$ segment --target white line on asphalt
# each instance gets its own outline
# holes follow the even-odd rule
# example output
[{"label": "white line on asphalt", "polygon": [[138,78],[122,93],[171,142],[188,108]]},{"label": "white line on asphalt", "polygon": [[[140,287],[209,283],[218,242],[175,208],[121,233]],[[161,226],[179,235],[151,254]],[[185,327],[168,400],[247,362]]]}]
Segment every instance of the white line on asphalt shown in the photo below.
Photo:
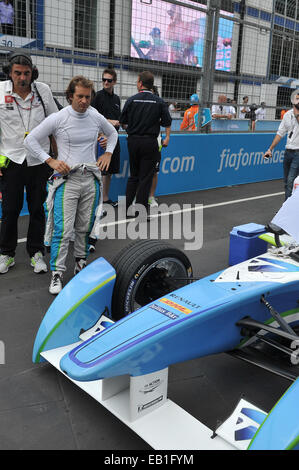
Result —
[{"label": "white line on asphalt", "polygon": [[[187,208],[175,211],[167,212],[159,214],[155,214],[151,216],[152,218],[173,215],[193,211],[218,207],[228,205],[236,204],[265,198],[272,197],[280,196],[284,194],[284,192],[279,192],[275,193],[258,196],[255,196],[247,198],[234,200],[218,203],[206,205],[206,206],[199,204],[195,207]],[[123,219],[123,220],[111,222],[102,225],[103,227],[107,227],[120,224],[127,223],[137,219]],[[26,237],[21,239],[18,239],[18,243],[23,243],[27,241]]]}]

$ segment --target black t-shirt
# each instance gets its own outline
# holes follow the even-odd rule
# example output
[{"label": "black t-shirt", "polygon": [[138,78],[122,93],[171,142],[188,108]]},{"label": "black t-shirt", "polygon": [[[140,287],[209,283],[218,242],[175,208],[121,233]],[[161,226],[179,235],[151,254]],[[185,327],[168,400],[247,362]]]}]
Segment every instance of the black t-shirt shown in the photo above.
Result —
[{"label": "black t-shirt", "polygon": [[119,120],[121,124],[125,124],[128,125],[127,130],[128,135],[147,136],[152,136],[157,137],[160,132],[160,126],[165,127],[170,127],[172,120],[167,106],[163,99],[146,90],[136,94],[128,99],[125,104]]},{"label": "black t-shirt", "polygon": [[95,97],[91,103],[91,107],[92,106],[107,119],[114,120],[119,120],[121,113],[120,100],[119,96],[114,93],[110,94],[103,89],[96,93]]}]

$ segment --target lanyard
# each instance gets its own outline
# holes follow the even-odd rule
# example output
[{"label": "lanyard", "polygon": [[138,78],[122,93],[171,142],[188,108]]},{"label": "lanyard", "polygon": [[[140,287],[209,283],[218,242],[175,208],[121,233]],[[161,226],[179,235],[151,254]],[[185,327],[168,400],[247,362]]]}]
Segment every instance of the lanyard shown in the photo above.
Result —
[{"label": "lanyard", "polygon": [[[13,97],[14,100],[17,105],[18,112],[24,128],[25,132],[25,137],[28,135],[29,131],[30,117],[31,119],[32,103],[34,98],[34,94],[33,94],[31,99],[30,100],[30,108],[24,108],[20,105],[15,97]],[[22,115],[19,108],[29,111],[28,123],[27,124],[27,130]]]}]

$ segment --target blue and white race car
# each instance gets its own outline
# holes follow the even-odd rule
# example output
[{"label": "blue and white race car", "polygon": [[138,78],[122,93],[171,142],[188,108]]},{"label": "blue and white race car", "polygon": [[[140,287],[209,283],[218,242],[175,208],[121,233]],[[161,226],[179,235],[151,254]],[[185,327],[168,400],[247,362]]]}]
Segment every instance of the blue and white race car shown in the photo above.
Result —
[{"label": "blue and white race car", "polygon": [[[238,430],[239,423],[233,423],[234,444],[235,448],[262,449],[299,449],[299,379],[298,355],[299,337],[299,261],[294,257],[282,258],[269,251],[201,279],[194,279],[191,263],[184,253],[167,243],[151,240],[143,240],[131,244],[120,252],[111,264],[102,257],[91,263],[68,283],[51,305],[41,324],[34,343],[33,359],[36,363],[47,360],[78,385],[87,390],[88,385],[110,381],[114,378],[128,377],[132,378],[149,377],[173,364],[195,358],[226,352],[291,380],[292,385],[268,414],[245,403],[241,407],[243,417],[250,421],[247,427]],[[215,436],[224,432],[220,429],[213,434],[208,430],[209,444],[204,443],[202,448],[222,448]],[[152,380],[143,390],[154,392],[158,383]],[[241,440],[244,447],[238,445]],[[161,421],[164,415],[160,412]]]}]

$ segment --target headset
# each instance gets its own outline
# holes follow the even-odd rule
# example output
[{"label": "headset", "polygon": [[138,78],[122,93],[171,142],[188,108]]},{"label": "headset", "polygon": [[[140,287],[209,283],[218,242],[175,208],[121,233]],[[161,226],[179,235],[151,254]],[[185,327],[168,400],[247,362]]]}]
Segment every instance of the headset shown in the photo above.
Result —
[{"label": "headset", "polygon": [[8,61],[7,63],[4,63],[2,67],[3,73],[9,77],[12,67],[12,61],[17,57],[22,57],[26,59],[29,62],[32,69],[32,75],[31,82],[36,81],[39,75],[39,73],[37,68],[34,64],[33,66],[32,60],[29,54],[24,53],[14,52],[9,56]]}]

